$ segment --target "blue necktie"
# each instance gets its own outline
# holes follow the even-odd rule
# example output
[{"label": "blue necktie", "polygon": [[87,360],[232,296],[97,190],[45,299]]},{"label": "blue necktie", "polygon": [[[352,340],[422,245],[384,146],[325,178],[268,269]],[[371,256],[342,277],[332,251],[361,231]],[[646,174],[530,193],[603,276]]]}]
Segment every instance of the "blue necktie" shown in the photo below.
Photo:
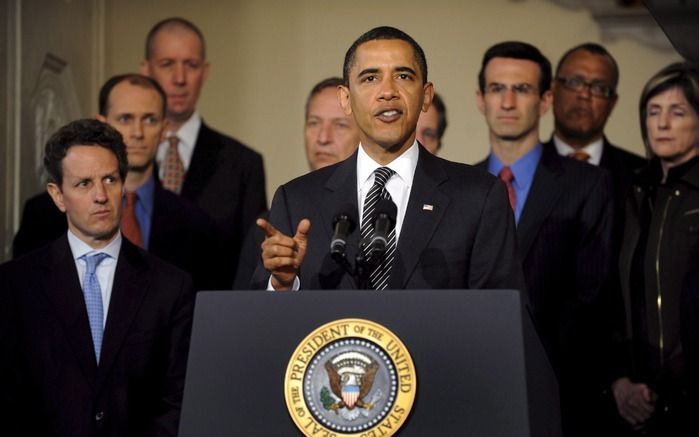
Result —
[{"label": "blue necktie", "polygon": [[83,280],[83,291],[92,337],[97,363],[99,363],[103,336],[103,320],[104,314],[101,290],[100,285],[95,272],[97,267],[105,258],[110,256],[105,253],[97,253],[89,256],[85,254],[82,258],[86,261],[86,269]]}]

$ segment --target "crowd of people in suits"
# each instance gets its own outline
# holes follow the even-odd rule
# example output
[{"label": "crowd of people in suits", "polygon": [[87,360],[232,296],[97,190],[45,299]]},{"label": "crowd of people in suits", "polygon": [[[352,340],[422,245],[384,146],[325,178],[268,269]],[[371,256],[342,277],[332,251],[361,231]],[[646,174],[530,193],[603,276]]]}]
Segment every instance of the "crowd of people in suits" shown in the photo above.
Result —
[{"label": "crowd of people in suits", "polygon": [[[447,125],[446,106],[429,81],[426,57],[418,43],[399,29],[378,26],[359,37],[346,53],[342,77],[326,78],[313,87],[306,101],[304,139],[309,172],[279,187],[268,212],[262,155],[207,126],[195,107],[208,70],[203,33],[191,21],[168,17],[150,30],[140,72],[113,76],[101,87],[97,119],[74,121],[58,130],[46,144],[47,191],[27,200],[13,245],[14,260],[0,266],[0,372],[10,381],[0,393],[0,417],[15,436],[176,435],[183,390],[195,291],[225,289],[299,290],[349,288],[518,289],[525,293],[535,326],[559,382],[564,436],[584,436],[597,432],[633,436],[685,435],[699,400],[699,69],[688,63],[674,63],[654,75],[640,94],[639,117],[648,160],[611,144],[603,131],[618,98],[619,67],[611,54],[599,44],[584,43],[564,52],[555,69],[535,46],[518,40],[494,44],[482,57],[475,102],[489,129],[490,155],[472,167],[437,157]],[[359,229],[347,237],[346,258],[361,260],[367,269],[355,276],[329,254],[334,216],[342,211]],[[367,239],[382,200],[395,206],[394,226],[380,255],[371,251]],[[538,122],[552,107],[555,129],[548,142],[542,141]]]}]

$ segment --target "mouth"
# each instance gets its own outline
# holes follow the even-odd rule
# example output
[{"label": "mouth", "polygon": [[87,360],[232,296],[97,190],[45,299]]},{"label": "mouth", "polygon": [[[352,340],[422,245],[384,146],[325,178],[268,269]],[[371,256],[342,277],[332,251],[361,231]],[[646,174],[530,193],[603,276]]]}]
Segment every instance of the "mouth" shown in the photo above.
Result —
[{"label": "mouth", "polygon": [[93,212],[93,216],[100,217],[100,218],[104,217],[108,217],[111,213],[111,210],[107,209],[103,209]]},{"label": "mouth", "polygon": [[398,109],[393,108],[389,109],[384,109],[379,111],[375,113],[375,117],[384,122],[389,123],[393,122],[397,120],[402,116],[403,112]]}]

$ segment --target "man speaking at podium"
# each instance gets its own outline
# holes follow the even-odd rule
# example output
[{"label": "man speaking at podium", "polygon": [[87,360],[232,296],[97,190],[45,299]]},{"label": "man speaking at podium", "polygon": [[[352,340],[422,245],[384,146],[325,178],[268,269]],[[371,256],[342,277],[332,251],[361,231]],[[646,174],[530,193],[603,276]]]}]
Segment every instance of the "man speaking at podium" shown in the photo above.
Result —
[{"label": "man speaking at podium", "polygon": [[484,171],[433,156],[415,140],[419,111],[428,111],[434,92],[433,85],[427,81],[427,63],[421,47],[407,34],[392,27],[379,27],[366,32],[352,44],[345,57],[343,72],[344,85],[338,88],[340,103],[346,114],[353,115],[360,129],[360,147],[349,159],[293,180],[280,187],[275,194],[268,220],[258,219],[257,225],[265,231],[261,261],[253,278],[253,287],[276,290],[356,288],[386,289],[423,288],[524,289],[520,263],[516,255],[515,228],[504,184]]}]

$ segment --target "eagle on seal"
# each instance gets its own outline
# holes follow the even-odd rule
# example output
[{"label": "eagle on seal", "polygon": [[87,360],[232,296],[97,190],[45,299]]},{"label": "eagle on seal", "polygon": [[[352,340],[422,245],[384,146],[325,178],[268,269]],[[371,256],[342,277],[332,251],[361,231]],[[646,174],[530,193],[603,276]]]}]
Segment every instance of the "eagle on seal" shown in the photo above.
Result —
[{"label": "eagle on seal", "polygon": [[363,400],[369,393],[372,387],[376,373],[379,367],[378,363],[362,354],[355,352],[351,352],[327,361],[324,366],[327,372],[331,389],[334,395],[341,400],[331,405],[329,408],[335,411],[344,407],[351,411],[356,407],[363,408],[368,410],[372,409],[374,405]]}]

